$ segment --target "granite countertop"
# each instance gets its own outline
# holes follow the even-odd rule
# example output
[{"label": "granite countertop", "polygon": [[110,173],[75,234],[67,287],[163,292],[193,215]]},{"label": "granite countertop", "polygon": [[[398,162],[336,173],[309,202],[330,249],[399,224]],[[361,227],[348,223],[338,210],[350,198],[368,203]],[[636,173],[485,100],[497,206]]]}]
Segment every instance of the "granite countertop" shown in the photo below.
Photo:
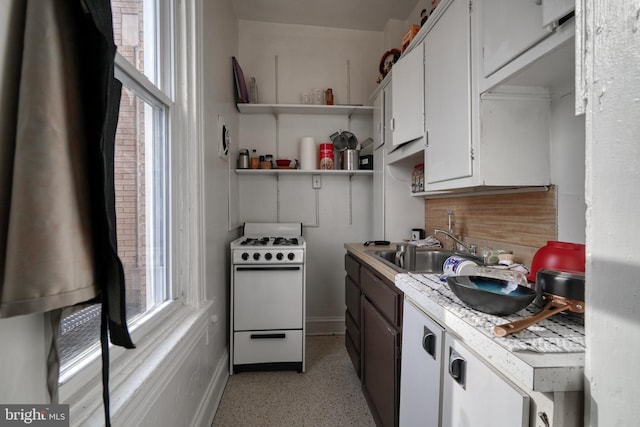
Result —
[{"label": "granite countertop", "polygon": [[384,250],[395,249],[395,244],[384,246],[367,246],[355,243],[348,243],[343,246],[361,261],[377,271],[392,282],[419,308],[439,323],[451,334],[462,341],[487,363],[525,390],[545,392],[583,391],[584,383],[584,325],[582,321],[560,315],[556,315],[516,334],[501,338],[493,335],[492,329],[495,324],[505,323],[538,312],[538,308],[533,306],[512,316],[500,317],[486,315],[469,308],[460,301],[436,275],[424,274],[400,274],[373,256],[366,253],[366,251],[378,249]]},{"label": "granite countertop", "polygon": [[492,332],[493,326],[533,314],[538,310],[535,306],[511,316],[500,317],[487,315],[476,311],[463,304],[436,275],[398,274],[395,279],[396,286],[421,309],[444,327],[450,333],[458,338],[489,364],[525,390],[545,392],[583,391],[584,359],[584,326],[582,321],[557,315],[552,318],[542,321],[526,330],[503,338],[494,336]]}]

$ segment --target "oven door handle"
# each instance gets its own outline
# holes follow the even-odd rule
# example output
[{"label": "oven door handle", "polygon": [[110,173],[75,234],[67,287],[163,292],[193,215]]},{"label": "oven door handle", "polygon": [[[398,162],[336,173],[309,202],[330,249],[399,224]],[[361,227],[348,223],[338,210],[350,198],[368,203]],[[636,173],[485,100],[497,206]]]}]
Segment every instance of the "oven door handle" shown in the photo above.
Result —
[{"label": "oven door handle", "polygon": [[294,271],[301,270],[302,266],[260,266],[256,267],[236,267],[236,271]]}]

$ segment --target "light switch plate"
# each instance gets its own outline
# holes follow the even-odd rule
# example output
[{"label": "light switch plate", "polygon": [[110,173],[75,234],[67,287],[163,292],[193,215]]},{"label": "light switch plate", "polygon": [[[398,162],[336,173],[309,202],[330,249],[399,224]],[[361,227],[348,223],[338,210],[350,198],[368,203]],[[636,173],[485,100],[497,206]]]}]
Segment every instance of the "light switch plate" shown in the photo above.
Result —
[{"label": "light switch plate", "polygon": [[322,185],[321,180],[321,176],[319,175],[313,175],[312,178],[312,188],[315,189],[320,189]]}]

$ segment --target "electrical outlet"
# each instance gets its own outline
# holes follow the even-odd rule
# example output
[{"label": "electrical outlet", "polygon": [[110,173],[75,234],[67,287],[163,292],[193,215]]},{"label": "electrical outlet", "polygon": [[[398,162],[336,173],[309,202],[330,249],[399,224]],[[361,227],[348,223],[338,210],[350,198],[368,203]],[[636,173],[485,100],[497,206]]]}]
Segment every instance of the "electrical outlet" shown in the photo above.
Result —
[{"label": "electrical outlet", "polygon": [[322,185],[321,180],[321,176],[319,175],[313,175],[312,178],[312,188],[315,189],[320,189]]}]

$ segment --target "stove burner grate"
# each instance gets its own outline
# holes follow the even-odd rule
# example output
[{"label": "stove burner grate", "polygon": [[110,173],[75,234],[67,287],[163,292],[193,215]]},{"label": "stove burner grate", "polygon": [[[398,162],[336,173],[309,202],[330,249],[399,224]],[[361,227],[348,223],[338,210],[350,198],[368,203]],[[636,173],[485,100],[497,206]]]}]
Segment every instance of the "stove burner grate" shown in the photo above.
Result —
[{"label": "stove burner grate", "polygon": [[269,237],[263,237],[261,238],[247,238],[240,243],[241,245],[254,246],[263,246],[267,245],[269,241]]},{"label": "stove burner grate", "polygon": [[292,238],[276,237],[274,240],[273,245],[278,246],[285,246],[298,245],[298,239],[296,238]]}]

